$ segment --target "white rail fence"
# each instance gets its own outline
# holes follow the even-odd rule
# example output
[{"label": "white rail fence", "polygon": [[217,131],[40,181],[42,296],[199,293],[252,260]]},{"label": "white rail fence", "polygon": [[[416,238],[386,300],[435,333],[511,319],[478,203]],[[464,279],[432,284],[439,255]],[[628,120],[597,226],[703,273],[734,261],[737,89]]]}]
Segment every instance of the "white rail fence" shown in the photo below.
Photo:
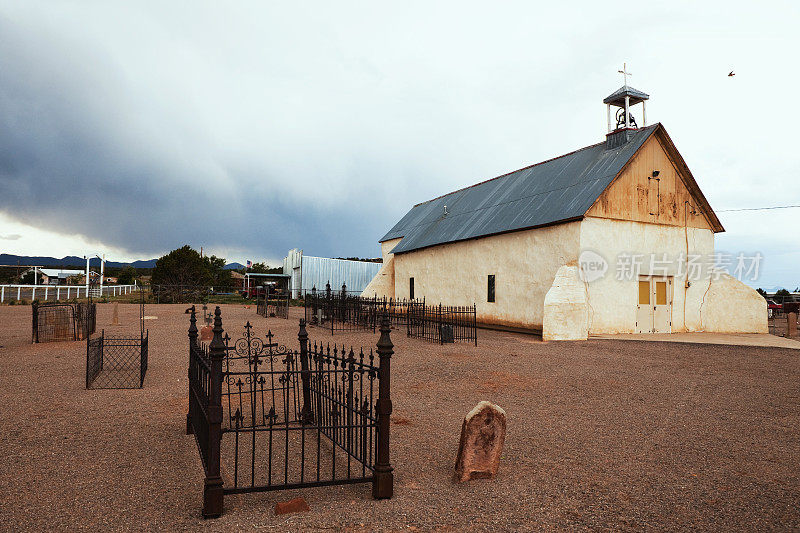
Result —
[{"label": "white rail fence", "polygon": [[[66,299],[87,297],[87,290],[86,286],[52,285],[0,285],[0,303],[12,300],[26,300],[31,301],[37,298],[41,301]],[[89,288],[88,291],[93,297],[114,296],[129,294],[138,288],[136,285],[111,285],[107,286]]]}]

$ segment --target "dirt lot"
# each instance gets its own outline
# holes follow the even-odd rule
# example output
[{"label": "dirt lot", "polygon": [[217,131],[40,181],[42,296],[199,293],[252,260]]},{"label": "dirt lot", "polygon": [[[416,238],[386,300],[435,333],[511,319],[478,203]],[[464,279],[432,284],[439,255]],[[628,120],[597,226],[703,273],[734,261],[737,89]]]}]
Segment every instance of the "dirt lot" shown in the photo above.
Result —
[{"label": "dirt lot", "polygon": [[[0,406],[0,529],[235,530],[506,530],[606,528],[615,529],[799,529],[800,517],[800,352],[781,349],[602,340],[573,343],[540,343],[535,337],[480,331],[480,346],[430,344],[395,333],[392,383],[394,410],[391,453],[395,474],[395,498],[383,501],[371,501],[369,484],[227,496],[223,518],[204,522],[200,517],[203,469],[192,437],[184,435],[187,391],[187,318],[182,305],[149,306],[150,366],[142,391],[84,390],[85,343],[30,344],[31,307],[0,306]],[[499,404],[508,412],[509,428],[499,478],[456,485],[450,483],[462,417],[483,398]],[[265,319],[239,305],[222,307],[226,328],[239,334],[247,318],[264,334],[268,326],[283,342],[296,342],[298,309],[291,320]],[[121,327],[111,327],[111,304],[99,305],[98,329],[135,332],[138,309],[133,305],[120,306]],[[274,517],[274,503],[303,495],[312,509],[310,513]],[[370,332],[335,336],[347,344],[373,346],[379,336]],[[311,328],[311,337],[328,342],[330,334]]]}]

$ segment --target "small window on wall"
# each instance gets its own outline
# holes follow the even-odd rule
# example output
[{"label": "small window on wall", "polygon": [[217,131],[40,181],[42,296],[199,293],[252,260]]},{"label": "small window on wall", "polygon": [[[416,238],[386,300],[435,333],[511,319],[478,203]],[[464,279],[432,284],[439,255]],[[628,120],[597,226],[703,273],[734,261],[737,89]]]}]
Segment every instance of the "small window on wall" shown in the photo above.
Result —
[{"label": "small window on wall", "polygon": [[639,305],[650,305],[650,280],[639,280]]},{"label": "small window on wall", "polygon": [[414,278],[410,276],[409,283],[409,297],[412,301],[415,298],[414,293]]},{"label": "small window on wall", "polygon": [[667,281],[656,281],[656,305],[667,305]]},{"label": "small window on wall", "polygon": [[495,275],[488,275],[488,285],[487,302],[491,303],[495,303]]}]

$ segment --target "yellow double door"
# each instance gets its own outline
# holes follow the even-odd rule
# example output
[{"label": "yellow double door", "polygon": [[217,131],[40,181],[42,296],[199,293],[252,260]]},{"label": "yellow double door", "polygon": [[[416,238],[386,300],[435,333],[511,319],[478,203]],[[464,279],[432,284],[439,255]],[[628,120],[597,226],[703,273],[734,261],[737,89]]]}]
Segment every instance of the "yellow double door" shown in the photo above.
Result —
[{"label": "yellow double door", "polygon": [[638,282],[638,299],[636,323],[636,333],[671,333],[671,325],[673,286],[673,277],[640,276]]}]

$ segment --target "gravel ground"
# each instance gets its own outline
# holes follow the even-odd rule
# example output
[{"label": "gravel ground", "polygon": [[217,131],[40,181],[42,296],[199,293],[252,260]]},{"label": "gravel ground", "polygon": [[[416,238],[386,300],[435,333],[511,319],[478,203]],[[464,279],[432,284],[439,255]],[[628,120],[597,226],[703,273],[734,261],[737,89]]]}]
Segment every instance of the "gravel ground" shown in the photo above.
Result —
[{"label": "gravel ground", "polygon": [[[0,306],[0,374],[2,381],[0,445],[0,529],[233,530],[403,530],[658,529],[751,530],[800,528],[800,358],[797,351],[771,348],[600,340],[571,343],[541,343],[536,337],[481,330],[477,348],[463,344],[442,347],[394,333],[392,459],[395,470],[395,498],[383,501],[371,501],[369,484],[227,496],[225,515],[216,521],[200,519],[203,470],[192,436],[185,436],[187,340],[188,319],[181,304],[149,307],[150,367],[143,390],[84,390],[85,344],[78,342],[30,345],[30,306]],[[462,418],[479,400],[495,401],[508,412],[508,435],[498,478],[457,485],[450,483]],[[248,318],[263,333],[269,326],[281,341],[295,343],[300,310],[292,308],[292,320],[258,317],[254,308],[223,306],[226,329],[239,333]],[[97,326],[116,333],[137,331],[138,308],[134,305],[120,305],[121,327],[110,327],[112,306],[99,304]],[[274,517],[273,504],[303,495],[312,509],[307,513]],[[336,334],[335,341],[374,347],[378,333]],[[312,339],[331,341],[330,334],[310,327]]]}]

